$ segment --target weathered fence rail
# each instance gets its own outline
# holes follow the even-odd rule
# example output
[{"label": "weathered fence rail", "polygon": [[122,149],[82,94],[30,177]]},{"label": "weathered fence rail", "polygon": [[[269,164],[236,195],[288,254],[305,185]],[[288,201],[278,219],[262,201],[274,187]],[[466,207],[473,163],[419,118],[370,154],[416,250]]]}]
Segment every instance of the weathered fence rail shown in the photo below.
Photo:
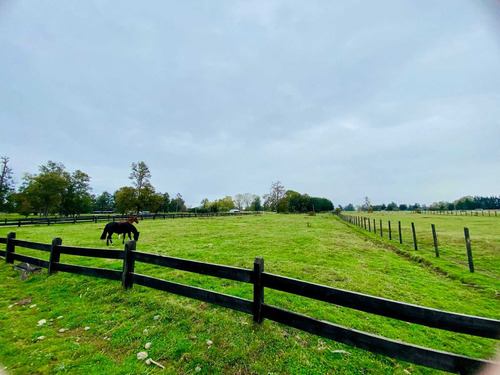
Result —
[{"label": "weathered fence rail", "polygon": [[[0,220],[0,226],[17,226],[19,227],[25,225],[49,225],[74,223],[72,224],[87,222],[111,221],[122,220],[130,218],[133,215],[91,215],[87,216],[64,217],[44,218],[12,219],[4,219]],[[237,212],[233,213],[225,212],[219,213],[180,213],[137,215],[140,220],[170,219],[185,218],[221,217],[228,216],[240,216],[257,214],[261,214],[261,212]]]},{"label": "weathered fence rail", "polygon": [[[468,357],[412,345],[341,326],[273,306],[264,303],[264,292],[267,288],[408,322],[470,335],[494,339],[500,339],[500,320],[447,312],[339,289],[280,276],[264,272],[264,262],[262,258],[256,258],[252,270],[165,256],[137,251],[135,241],[128,241],[123,251],[114,250],[63,246],[61,238],[55,238],[50,245],[20,240],[15,238],[15,233],[11,233],[5,238],[0,238],[0,243],[6,244],[5,251],[0,251],[0,256],[4,257],[9,264],[17,260],[35,264],[48,269],[49,274],[58,271],[119,281],[126,290],[135,284],[211,303],[252,315],[255,322],[259,323],[267,319],[339,342],[393,358],[449,372],[464,374],[474,374],[481,366],[494,363],[487,360]],[[253,300],[246,299],[136,273],[135,262],[144,263],[247,283],[253,285]],[[123,267],[122,271],[60,263],[61,254],[77,256],[123,260]],[[16,253],[16,247],[32,249],[51,253],[48,261]]]}]

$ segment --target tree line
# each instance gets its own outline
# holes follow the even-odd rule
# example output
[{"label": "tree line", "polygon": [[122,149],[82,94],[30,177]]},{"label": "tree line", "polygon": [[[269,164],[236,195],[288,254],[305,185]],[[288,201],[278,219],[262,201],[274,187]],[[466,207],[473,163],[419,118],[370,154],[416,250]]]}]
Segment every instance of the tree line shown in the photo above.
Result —
[{"label": "tree line", "polygon": [[25,173],[19,187],[15,189],[12,170],[9,166],[9,157],[0,157],[0,212],[14,212],[27,216],[31,214],[46,216],[57,213],[64,216],[73,216],[87,213],[100,212],[137,213],[148,211],[152,213],[193,211],[194,212],[226,212],[232,210],[261,211],[265,210],[283,213],[319,212],[333,210],[333,204],[329,199],[313,197],[290,190],[286,190],[279,180],[272,184],[269,193],[261,197],[252,193],[237,194],[233,197],[229,196],[212,201],[207,198],[203,199],[198,207],[188,208],[180,192],[173,197],[166,193],[158,192],[151,183],[151,172],[145,162],[132,163],[130,176],[131,186],[124,186],[112,193],[105,191],[97,196],[92,193],[89,175],[80,170],[69,172],[62,163],[50,161],[40,166],[36,174]]},{"label": "tree line", "polygon": [[500,209],[500,197],[493,196],[489,197],[475,196],[466,196],[451,202],[441,201],[435,202],[430,205],[416,203],[412,204],[399,204],[392,202],[388,204],[372,205],[370,199],[367,197],[364,198],[364,203],[355,207],[352,203],[350,203],[344,207],[339,206],[339,210],[350,211],[366,211],[370,212],[377,211],[414,211],[418,212],[425,211],[448,211],[461,210],[492,209]]}]

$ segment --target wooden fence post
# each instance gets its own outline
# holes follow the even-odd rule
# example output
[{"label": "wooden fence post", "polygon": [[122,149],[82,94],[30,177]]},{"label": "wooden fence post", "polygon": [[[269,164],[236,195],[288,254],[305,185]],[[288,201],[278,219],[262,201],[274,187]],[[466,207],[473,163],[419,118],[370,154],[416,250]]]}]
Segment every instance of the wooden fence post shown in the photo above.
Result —
[{"label": "wooden fence post", "polygon": [[373,219],[373,223],[374,233],[376,234],[377,233],[376,226],[376,221],[377,220]]},{"label": "wooden fence post", "polygon": [[414,248],[416,250],[418,250],[416,235],[415,226],[413,222],[411,223],[412,227],[413,236]]},{"label": "wooden fence post", "polygon": [[136,249],[136,241],[128,241],[125,245],[124,253],[124,257],[122,277],[122,284],[123,288],[128,289],[132,288],[133,284],[133,279],[131,273],[133,273],[135,268],[135,258],[133,253]]},{"label": "wooden fence post", "polygon": [[389,220],[388,222],[389,238],[391,241],[392,239],[391,224],[391,223]]},{"label": "wooden fence post", "polygon": [[54,238],[52,241],[49,260],[48,273],[50,275],[54,273],[55,273],[54,267],[54,263],[59,263],[60,261],[60,252],[57,248],[58,245],[59,247],[62,243],[62,239],[60,238]]},{"label": "wooden fence post", "polygon": [[262,304],[264,301],[264,288],[262,284],[261,277],[264,270],[264,261],[262,257],[257,257],[254,261],[254,278],[253,282],[254,286],[253,314],[253,321],[260,324],[263,320],[262,315]]},{"label": "wooden fence post", "polygon": [[433,237],[434,242],[435,252],[436,257],[439,257],[439,253],[438,246],[437,237],[436,233],[435,226],[434,224],[431,224]]},{"label": "wooden fence post", "polygon": [[401,222],[402,221],[398,221],[399,238],[400,245],[401,244],[403,243],[402,240]]},{"label": "wooden fence post", "polygon": [[370,229],[368,229],[371,233],[371,221],[372,220],[368,219],[368,228]]},{"label": "wooden fence post", "polygon": [[16,233],[15,232],[11,232],[7,234],[6,251],[5,259],[7,263],[9,263],[13,264],[14,260],[14,258],[15,246],[14,241],[16,237]]},{"label": "wooden fence post", "polygon": [[380,218],[380,236],[383,237],[383,230],[382,225],[382,221]]},{"label": "wooden fence post", "polygon": [[465,241],[466,241],[467,253],[468,257],[469,269],[471,273],[474,273],[474,268],[472,255],[470,239],[469,233],[469,229],[464,227]]}]

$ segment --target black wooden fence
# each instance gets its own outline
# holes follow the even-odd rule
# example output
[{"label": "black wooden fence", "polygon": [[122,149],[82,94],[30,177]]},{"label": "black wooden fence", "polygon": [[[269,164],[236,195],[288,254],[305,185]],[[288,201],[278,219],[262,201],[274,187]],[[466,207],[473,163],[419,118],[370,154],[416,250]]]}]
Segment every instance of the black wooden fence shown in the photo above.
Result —
[{"label": "black wooden fence", "polygon": [[[61,224],[91,222],[96,223],[100,221],[108,221],[106,222],[129,219],[132,215],[82,215],[84,216],[64,217],[29,218],[21,219],[0,219],[0,226],[17,226],[19,227],[25,225],[48,225]],[[231,216],[239,216],[256,214],[260,214],[263,212],[236,212],[234,213],[224,212],[218,213],[180,213],[158,214],[147,214],[133,215],[138,217],[141,220],[170,219],[185,218],[208,217]]]},{"label": "black wooden fence", "polygon": [[[0,243],[6,244],[6,251],[0,251],[0,256],[4,256],[8,264],[17,260],[47,268],[49,274],[59,271],[119,281],[124,288],[130,288],[135,284],[164,291],[218,305],[252,315],[255,322],[259,323],[267,319],[339,342],[396,359],[449,372],[464,374],[473,374],[482,366],[493,362],[430,349],[400,342],[345,327],[286,310],[264,303],[264,289],[268,288],[408,322],[481,337],[496,339],[500,339],[500,320],[491,319],[448,312],[418,306],[293,279],[264,272],[264,262],[262,258],[256,258],[252,270],[207,263],[136,251],[136,242],[128,241],[123,251],[63,246],[61,238],[55,238],[50,245],[16,239],[15,233],[10,233],[6,238],[0,238]],[[248,283],[253,285],[253,301],[208,290],[176,283],[140,274],[134,272],[136,262],[139,262]],[[124,260],[122,271],[73,265],[59,262],[61,254]],[[33,249],[51,253],[48,261],[16,253],[16,247]]]}]

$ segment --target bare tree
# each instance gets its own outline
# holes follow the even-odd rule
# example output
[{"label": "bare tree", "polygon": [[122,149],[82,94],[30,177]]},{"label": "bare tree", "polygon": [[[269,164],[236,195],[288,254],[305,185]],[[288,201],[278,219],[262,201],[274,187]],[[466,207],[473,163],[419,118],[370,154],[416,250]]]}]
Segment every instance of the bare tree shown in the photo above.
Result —
[{"label": "bare tree", "polygon": [[151,174],[148,167],[145,163],[142,161],[138,163],[132,162],[132,171],[129,177],[131,180],[137,191],[139,191],[148,183],[150,178],[151,178]]},{"label": "bare tree", "polygon": [[285,188],[281,183],[280,181],[276,181],[271,185],[270,192],[269,194],[264,195],[264,206],[270,210],[273,211],[277,212],[278,204],[281,199],[285,196],[285,192],[286,192]]},{"label": "bare tree", "polygon": [[8,194],[13,191],[13,179],[12,174],[13,174],[12,170],[9,166],[8,163],[10,159],[6,156],[0,157],[0,208],[2,208],[4,203],[5,203],[5,199]]}]

